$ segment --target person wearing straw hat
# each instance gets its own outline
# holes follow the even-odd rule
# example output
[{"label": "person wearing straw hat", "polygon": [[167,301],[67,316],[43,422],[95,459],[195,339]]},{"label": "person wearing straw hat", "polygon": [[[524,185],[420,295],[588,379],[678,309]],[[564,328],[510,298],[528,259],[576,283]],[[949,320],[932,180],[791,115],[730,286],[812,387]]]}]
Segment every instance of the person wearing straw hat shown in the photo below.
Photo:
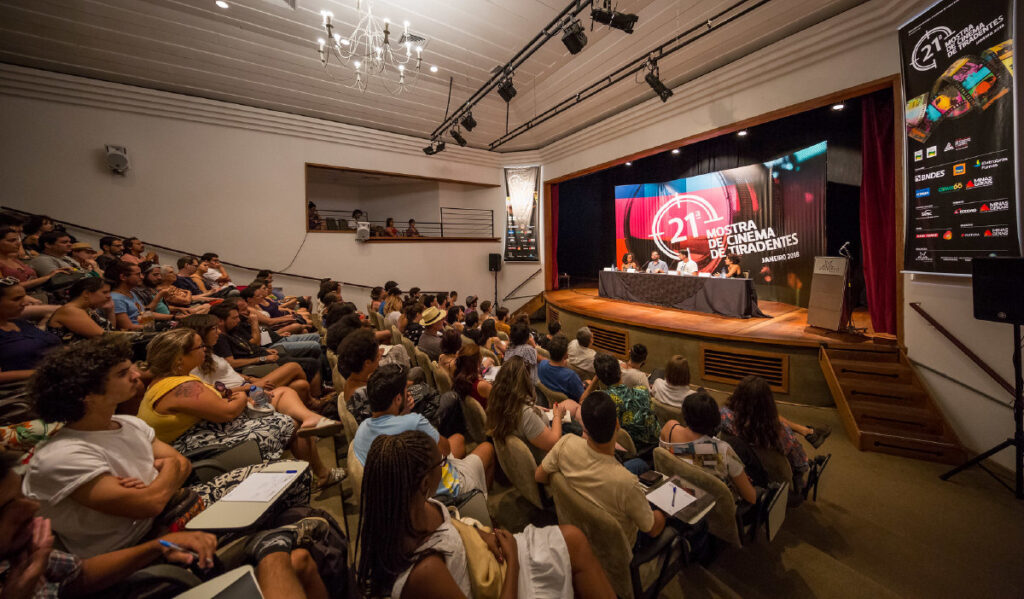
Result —
[{"label": "person wearing straw hat", "polygon": [[445,324],[446,311],[435,307],[431,307],[423,311],[420,323],[424,328],[419,340],[417,347],[429,356],[432,361],[436,361],[442,353],[441,344],[441,340],[442,330]]},{"label": "person wearing straw hat", "polygon": [[98,253],[91,245],[85,242],[76,242],[71,245],[70,255],[72,259],[80,265],[87,275],[95,277],[102,277],[102,272],[96,260]]}]

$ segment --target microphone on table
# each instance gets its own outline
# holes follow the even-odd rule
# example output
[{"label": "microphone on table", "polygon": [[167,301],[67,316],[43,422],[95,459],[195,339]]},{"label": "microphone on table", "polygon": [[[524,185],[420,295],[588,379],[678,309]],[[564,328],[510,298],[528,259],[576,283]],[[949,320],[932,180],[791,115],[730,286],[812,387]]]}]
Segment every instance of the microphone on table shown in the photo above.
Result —
[{"label": "microphone on table", "polygon": [[645,263],[644,264],[639,270],[643,271],[647,271],[646,270],[649,264],[651,264],[652,261],[650,260]]}]

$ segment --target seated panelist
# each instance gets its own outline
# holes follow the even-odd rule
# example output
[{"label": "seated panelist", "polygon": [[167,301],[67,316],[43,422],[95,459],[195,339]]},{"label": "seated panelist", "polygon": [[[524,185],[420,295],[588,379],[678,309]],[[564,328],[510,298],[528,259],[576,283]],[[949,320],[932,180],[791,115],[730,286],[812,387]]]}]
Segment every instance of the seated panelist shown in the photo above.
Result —
[{"label": "seated panelist", "polygon": [[651,254],[651,259],[647,266],[646,273],[667,273],[669,269],[665,261],[661,260],[659,252],[653,251]]},{"label": "seated panelist", "polygon": [[742,278],[743,276],[741,269],[739,255],[732,253],[726,255],[725,261],[727,269],[726,268],[725,278]]},{"label": "seated panelist", "polygon": [[677,264],[675,269],[677,274],[684,275],[696,275],[698,271],[698,267],[696,262],[690,258],[689,254],[682,254],[681,258]]},{"label": "seated panelist", "polygon": [[637,265],[635,257],[633,253],[629,252],[623,255],[621,271],[626,271],[630,269],[639,270],[639,266]]}]

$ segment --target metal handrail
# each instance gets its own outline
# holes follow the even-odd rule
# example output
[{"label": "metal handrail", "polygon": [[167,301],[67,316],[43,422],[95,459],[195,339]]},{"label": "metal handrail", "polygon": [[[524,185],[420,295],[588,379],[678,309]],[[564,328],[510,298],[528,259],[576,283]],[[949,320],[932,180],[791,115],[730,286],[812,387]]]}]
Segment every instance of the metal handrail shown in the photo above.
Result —
[{"label": "metal handrail", "polygon": [[908,305],[916,311],[930,324],[951,342],[956,347],[1011,395],[1015,395],[1015,388],[954,335],[943,326],[923,308],[919,302],[913,302]]},{"label": "metal handrail", "polygon": [[[534,278],[543,272],[542,268],[536,271],[530,275],[525,279],[511,291],[502,299],[502,302],[508,301],[511,299],[521,299],[512,296],[516,293],[524,286]],[[524,297],[533,297],[531,296],[521,296]]]}]

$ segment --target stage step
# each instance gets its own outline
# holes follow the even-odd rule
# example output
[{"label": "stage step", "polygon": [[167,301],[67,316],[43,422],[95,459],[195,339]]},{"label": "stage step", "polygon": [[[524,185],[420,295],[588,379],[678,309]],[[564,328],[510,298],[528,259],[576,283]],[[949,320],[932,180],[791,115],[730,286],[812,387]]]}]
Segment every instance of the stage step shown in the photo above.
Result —
[{"label": "stage step", "polygon": [[828,384],[849,437],[859,449],[875,451],[957,465],[966,459],[965,450],[908,361],[902,349],[895,347],[852,348],[848,346],[822,347],[819,352],[819,363]]}]

